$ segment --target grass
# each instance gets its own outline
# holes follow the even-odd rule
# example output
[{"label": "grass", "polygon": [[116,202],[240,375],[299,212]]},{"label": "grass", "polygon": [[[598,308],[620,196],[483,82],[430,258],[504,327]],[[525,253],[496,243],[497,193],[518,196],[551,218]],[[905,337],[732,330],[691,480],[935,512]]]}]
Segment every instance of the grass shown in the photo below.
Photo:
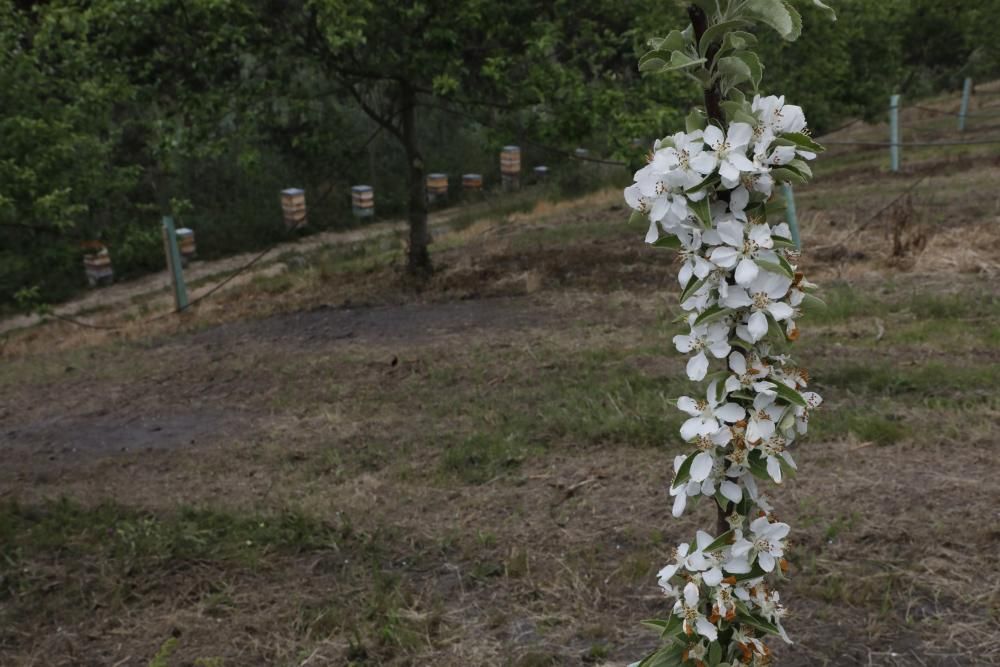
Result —
[{"label": "grass", "polygon": [[[670,549],[713,518],[709,503],[694,504],[682,520],[671,520],[667,487],[681,416],[670,401],[693,390],[671,345],[674,281],[667,257],[636,248],[643,230],[628,229],[614,193],[571,203],[536,203],[528,195],[451,218],[467,231],[440,239],[433,248],[442,273],[419,294],[397,280],[397,236],[287,258],[288,272],[254,279],[211,302],[193,321],[131,339],[90,338],[73,349],[58,350],[44,330],[27,354],[8,354],[1,372],[3,433],[49,423],[99,425],[110,442],[165,403],[178,412],[209,404],[225,417],[194,445],[93,457],[62,450],[83,446],[70,426],[37,446],[55,461],[16,445],[0,452],[0,662],[183,664],[506,665],[625,664],[656,643],[637,623],[667,612],[653,580]],[[795,645],[775,649],[787,664],[868,664],[869,655],[900,654],[879,664],[977,664],[996,664],[997,592],[983,582],[997,538],[989,523],[997,490],[989,459],[1000,421],[997,292],[985,274],[942,271],[917,274],[883,261],[884,228],[857,241],[869,259],[826,264],[807,256],[828,307],[808,312],[794,352],[826,399],[794,453],[801,472],[783,488],[767,490],[794,529],[791,580],[781,588]],[[879,152],[820,162],[818,186],[801,194],[800,210],[842,220],[849,208],[876,205],[902,180],[878,173]],[[982,175],[973,170],[938,179],[949,226],[976,223],[963,200]],[[500,317],[488,293],[512,272],[536,271],[540,288],[508,299]],[[345,303],[419,302],[419,308],[323,309],[286,318],[282,312]],[[828,177],[850,160],[869,167],[863,183]],[[376,318],[350,338],[328,338],[353,317]]]}]

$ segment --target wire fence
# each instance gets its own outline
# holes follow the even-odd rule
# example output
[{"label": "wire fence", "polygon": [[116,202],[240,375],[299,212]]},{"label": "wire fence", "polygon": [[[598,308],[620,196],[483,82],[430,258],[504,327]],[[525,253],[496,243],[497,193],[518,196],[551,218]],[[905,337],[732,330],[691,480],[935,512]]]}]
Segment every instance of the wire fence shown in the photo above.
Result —
[{"label": "wire fence", "polygon": [[[817,139],[825,145],[833,146],[857,147],[863,149],[922,147],[943,147],[1000,145],[1000,137],[962,140],[950,140],[946,139],[895,141],[825,139],[862,122],[860,118],[846,122]],[[230,272],[211,287],[182,306],[150,318],[145,322],[154,322],[178,313],[190,310],[222,289],[239,276],[250,270],[279,246],[292,238],[290,234],[286,235],[255,255],[248,261]],[[520,143],[546,153],[581,162],[618,167],[628,167],[630,162],[601,156],[592,156],[578,149],[572,150],[557,147],[526,137],[521,134],[518,139]],[[916,104],[897,108],[899,113],[912,109],[940,116],[964,119],[975,118],[1000,118],[1000,109],[995,112],[973,111],[957,112]],[[858,234],[918,187],[927,177],[923,176],[915,181],[900,194],[880,208],[853,231],[851,235]],[[124,326],[106,326],[92,323],[50,311],[41,316],[92,329],[111,331],[122,330]],[[500,129],[485,123],[482,119],[468,116],[453,108],[441,107],[446,111],[471,118],[485,127],[495,130]],[[382,130],[377,130],[355,151],[360,154]],[[977,95],[989,94],[1000,91],[977,91]],[[491,197],[484,190],[483,197]],[[962,105],[967,106],[967,98]],[[907,130],[914,129],[908,125]]]}]

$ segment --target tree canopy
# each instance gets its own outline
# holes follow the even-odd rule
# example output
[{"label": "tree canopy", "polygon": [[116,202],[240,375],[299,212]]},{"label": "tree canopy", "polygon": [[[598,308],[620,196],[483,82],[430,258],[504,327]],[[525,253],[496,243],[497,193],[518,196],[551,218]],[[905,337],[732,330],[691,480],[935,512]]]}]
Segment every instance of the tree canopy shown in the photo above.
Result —
[{"label": "tree canopy", "polygon": [[[476,171],[496,177],[498,147],[513,142],[569,149],[584,145],[605,156],[636,157],[635,138],[645,145],[677,124],[701,93],[681,73],[646,78],[636,68],[648,39],[680,21],[687,3],[597,0],[493,3],[483,0],[392,2],[365,0],[150,0],[139,3],[126,0],[0,0],[0,277],[0,309],[14,306],[16,293],[35,287],[43,301],[64,298],[83,285],[80,242],[96,238],[109,246],[118,275],[131,275],[163,267],[158,217],[171,211],[197,230],[201,252],[207,257],[264,246],[283,237],[277,192],[292,185],[307,189],[311,228],[350,226],[349,185],[368,182],[376,187],[379,214],[407,216],[411,224],[408,266],[421,275],[431,269],[426,230],[425,171]],[[966,75],[982,81],[996,74],[1000,59],[993,22],[1000,0],[955,3],[944,0],[839,0],[837,23],[815,20],[813,2],[798,2],[808,39],[762,46],[765,85],[800,100],[818,133],[854,116],[879,117],[891,92],[915,96],[958,87]]]}]

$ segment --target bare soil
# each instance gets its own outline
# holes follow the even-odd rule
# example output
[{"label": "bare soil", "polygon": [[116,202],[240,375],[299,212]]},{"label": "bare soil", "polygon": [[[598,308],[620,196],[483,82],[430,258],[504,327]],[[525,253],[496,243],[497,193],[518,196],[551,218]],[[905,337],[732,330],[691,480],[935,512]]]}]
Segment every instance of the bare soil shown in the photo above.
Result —
[{"label": "bare soil", "polygon": [[[392,253],[348,264],[316,255],[299,269],[245,283],[177,320],[97,319],[121,330],[79,332],[60,322],[17,333],[0,350],[0,575],[0,663],[15,665],[147,665],[159,654],[167,665],[623,665],[657,645],[640,620],[668,613],[653,576],[674,544],[708,522],[711,507],[674,521],[666,491],[677,443],[669,399],[681,392],[682,360],[670,347],[677,285],[669,255],[641,244],[642,230],[628,229],[614,193],[479,224],[434,248],[439,273],[418,290],[401,279]],[[1000,410],[996,397],[1000,351],[1000,225],[993,201],[972,205],[957,184],[998,175],[988,156],[978,171],[949,176],[948,161],[919,165],[941,189],[917,193],[906,218],[887,212],[858,227],[909,182],[878,172],[852,183],[825,177],[800,195],[806,271],[827,287],[828,311],[805,319],[797,351],[828,401],[796,455],[801,474],[771,494],[794,531],[791,580],[781,588],[795,645],[775,647],[782,666],[958,666],[1000,665],[1000,582],[994,560],[1000,537],[1000,485],[994,472]],[[893,224],[906,239],[923,238],[893,255]]]}]

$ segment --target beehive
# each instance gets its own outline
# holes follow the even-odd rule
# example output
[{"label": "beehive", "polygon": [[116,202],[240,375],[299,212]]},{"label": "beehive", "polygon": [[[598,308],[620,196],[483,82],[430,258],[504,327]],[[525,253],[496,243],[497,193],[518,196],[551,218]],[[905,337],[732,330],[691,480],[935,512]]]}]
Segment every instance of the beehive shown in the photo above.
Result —
[{"label": "beehive", "polygon": [[589,150],[581,147],[574,150],[574,155],[579,158],[585,158],[589,156]]},{"label": "beehive", "polygon": [[307,224],[307,214],[305,196],[304,190],[296,188],[290,188],[282,191],[281,196],[283,216],[286,227],[290,229],[295,229],[303,226]]},{"label": "beehive", "polygon": [[351,188],[352,194],[352,209],[355,216],[360,218],[371,217],[374,215],[374,192],[372,186],[366,185],[356,185]]},{"label": "beehive", "polygon": [[181,258],[185,263],[196,258],[196,245],[194,232],[189,228],[178,228],[176,231]]},{"label": "beehive", "polygon": [[533,167],[533,172],[536,180],[541,181],[546,179],[549,175],[550,171],[548,167],[543,165]]},{"label": "beehive", "polygon": [[500,157],[501,174],[511,176],[518,176],[521,170],[520,157],[520,147],[511,145],[503,147]]},{"label": "beehive", "polygon": [[462,185],[464,190],[469,191],[481,191],[483,183],[483,178],[481,174],[473,173],[469,173],[467,174],[463,174],[462,179]]},{"label": "beehive", "polygon": [[83,262],[88,283],[92,287],[109,284],[113,282],[114,275],[110,255],[106,247],[100,241],[90,241],[83,244],[85,252]]},{"label": "beehive", "polygon": [[441,173],[430,173],[426,179],[426,188],[428,201],[433,202],[440,200],[446,199],[448,194],[448,178],[447,174]]}]

